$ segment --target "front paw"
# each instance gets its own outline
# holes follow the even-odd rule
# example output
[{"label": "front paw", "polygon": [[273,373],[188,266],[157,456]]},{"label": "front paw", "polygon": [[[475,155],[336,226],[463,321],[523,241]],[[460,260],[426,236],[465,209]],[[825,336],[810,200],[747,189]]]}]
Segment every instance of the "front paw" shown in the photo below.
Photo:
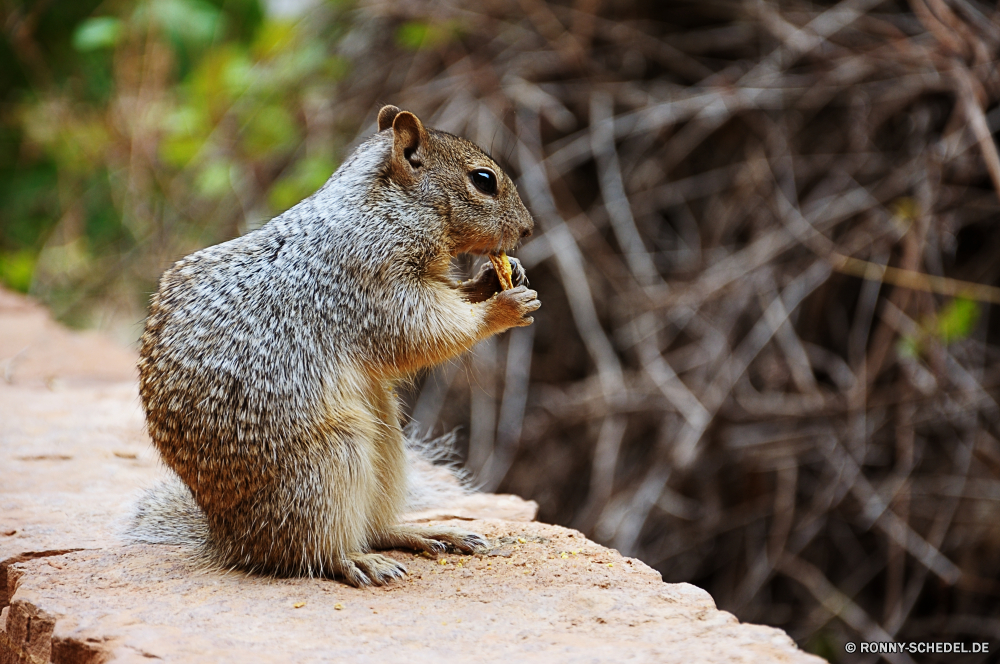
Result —
[{"label": "front paw", "polygon": [[472,303],[476,303],[485,301],[501,290],[499,279],[491,263],[488,261],[481,266],[479,271],[475,277],[460,284],[459,288],[464,295],[466,300]]},{"label": "front paw", "polygon": [[[466,300],[473,303],[483,302],[502,290],[502,286],[491,262],[487,260],[480,268],[476,276],[471,279],[461,283],[459,287],[465,296]],[[516,258],[507,256],[511,267],[511,278],[513,286],[529,286],[529,281],[525,271],[520,261]]]},{"label": "front paw", "polygon": [[530,282],[522,265],[518,258],[507,256],[512,270],[511,280],[514,287],[521,286],[529,286]]},{"label": "front paw", "polygon": [[527,326],[533,323],[534,319],[529,314],[539,308],[541,304],[537,296],[537,292],[522,285],[509,290],[503,291],[496,294],[491,314],[498,326],[502,329],[507,329],[511,327]]}]

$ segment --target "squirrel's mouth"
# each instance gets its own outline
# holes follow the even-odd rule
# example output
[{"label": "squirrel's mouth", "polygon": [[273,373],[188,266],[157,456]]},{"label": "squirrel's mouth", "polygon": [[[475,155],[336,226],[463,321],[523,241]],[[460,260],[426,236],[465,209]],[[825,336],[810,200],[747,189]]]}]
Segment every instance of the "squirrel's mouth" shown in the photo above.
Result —
[{"label": "squirrel's mouth", "polygon": [[520,245],[523,238],[515,233],[508,233],[504,232],[499,238],[494,238],[492,242],[488,241],[476,245],[466,250],[464,253],[469,253],[481,256],[488,256],[514,252]]},{"label": "squirrel's mouth", "polygon": [[500,242],[487,245],[481,245],[470,247],[459,247],[452,255],[456,257],[461,254],[468,254],[481,257],[495,256],[501,253],[510,253],[516,250],[520,243],[520,239],[509,244],[499,243]]},{"label": "squirrel's mouth", "polygon": [[456,233],[455,237],[461,237],[465,242],[453,244],[451,256],[455,257],[460,254],[469,254],[480,256],[498,255],[502,252],[509,253],[516,251],[524,239],[532,235],[532,226],[527,225],[517,218],[513,219],[502,218],[496,220],[495,233],[483,232],[481,228],[474,228],[464,227],[460,233]]}]

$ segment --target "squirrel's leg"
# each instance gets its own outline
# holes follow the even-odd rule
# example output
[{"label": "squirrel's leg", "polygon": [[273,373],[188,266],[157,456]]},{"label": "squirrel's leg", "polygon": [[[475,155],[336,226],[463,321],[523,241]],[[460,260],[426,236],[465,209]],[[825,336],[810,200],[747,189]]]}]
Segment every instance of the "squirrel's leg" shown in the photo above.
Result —
[{"label": "squirrel's leg", "polygon": [[373,446],[377,456],[375,467],[378,490],[369,511],[369,523],[368,544],[373,548],[387,548],[376,545],[381,534],[396,524],[405,505],[407,486],[407,464],[405,439],[400,422],[398,400],[393,392],[391,382],[375,387],[368,396],[368,400],[380,425],[374,432]]},{"label": "squirrel's leg", "polygon": [[391,558],[375,553],[369,553],[371,524],[385,511],[383,473],[385,462],[380,440],[384,429],[368,405],[354,404],[352,408],[342,405],[332,410],[327,423],[329,454],[313,463],[323,464],[326,477],[314,486],[320,494],[308,499],[323,503],[323,520],[318,526],[326,531],[320,535],[332,544],[326,562],[335,574],[355,586],[381,585],[405,576],[405,567]]},{"label": "squirrel's leg", "polygon": [[432,295],[429,299],[426,292],[414,296],[412,300],[421,304],[414,308],[416,313],[403,321],[398,334],[390,341],[395,347],[391,353],[392,374],[403,375],[446,361],[472,348],[476,343],[513,327],[529,325],[534,321],[530,314],[541,306],[536,293],[522,285],[496,294],[483,302],[470,302],[459,288],[440,287],[429,289]]},{"label": "squirrel's leg", "polygon": [[383,423],[376,444],[380,457],[378,468],[378,482],[382,489],[379,501],[373,507],[370,516],[373,527],[368,544],[372,549],[386,549],[401,548],[438,553],[444,552],[449,545],[469,554],[477,548],[488,546],[488,542],[478,534],[457,528],[445,526],[404,526],[397,523],[405,502],[405,496],[407,464],[404,437],[399,420],[399,404],[390,387],[386,386],[380,393],[373,395],[370,399],[378,416]]},{"label": "squirrel's leg", "polygon": [[435,553],[443,553],[449,545],[464,553],[472,553],[479,549],[489,548],[489,542],[482,536],[470,531],[455,527],[439,525],[426,526],[406,525],[395,525],[384,531],[373,541],[372,546],[379,549],[402,548]]}]

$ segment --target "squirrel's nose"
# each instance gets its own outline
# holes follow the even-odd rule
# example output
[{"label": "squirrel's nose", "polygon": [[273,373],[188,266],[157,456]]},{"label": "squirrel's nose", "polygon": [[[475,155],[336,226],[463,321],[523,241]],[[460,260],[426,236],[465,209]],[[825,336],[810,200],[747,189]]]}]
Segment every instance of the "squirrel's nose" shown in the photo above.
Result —
[{"label": "squirrel's nose", "polygon": [[529,228],[522,231],[520,236],[522,239],[528,237],[532,235],[532,229]]}]

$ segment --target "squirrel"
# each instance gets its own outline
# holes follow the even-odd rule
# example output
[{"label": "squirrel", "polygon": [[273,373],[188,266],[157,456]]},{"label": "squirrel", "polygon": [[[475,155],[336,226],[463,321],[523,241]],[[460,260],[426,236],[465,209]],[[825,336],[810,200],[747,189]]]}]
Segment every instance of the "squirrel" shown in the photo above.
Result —
[{"label": "squirrel", "polygon": [[471,281],[456,282],[450,261],[460,253],[487,255],[511,250],[532,231],[533,221],[510,179],[491,157],[469,140],[424,126],[415,114],[385,105],[377,115],[378,132],[361,144],[317,192],[253,232],[182,258],[162,275],[140,341],[140,395],[149,434],[162,459],[178,476],[140,500],[131,534],[140,541],[197,545],[209,562],[225,568],[278,576],[338,577],[355,586],[381,585],[406,575],[401,563],[373,551],[400,548],[440,554],[450,546],[468,554],[489,544],[480,535],[454,527],[400,525],[399,519],[406,502],[408,463],[395,386],[421,370],[459,355],[480,341],[513,327],[530,325],[540,302],[514,258],[515,287],[504,291],[489,261]]}]

